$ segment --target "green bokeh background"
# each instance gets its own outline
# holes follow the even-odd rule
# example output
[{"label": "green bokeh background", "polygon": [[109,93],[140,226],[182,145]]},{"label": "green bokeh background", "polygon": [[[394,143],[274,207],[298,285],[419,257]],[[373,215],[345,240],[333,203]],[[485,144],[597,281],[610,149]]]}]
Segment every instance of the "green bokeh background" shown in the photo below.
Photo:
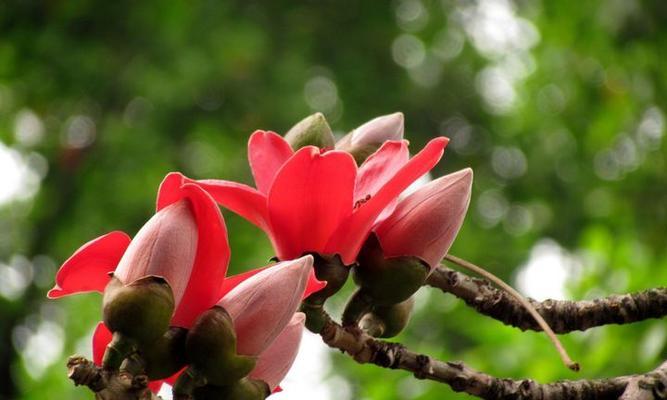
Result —
[{"label": "green bokeh background", "polygon": [[[561,1],[452,1],[404,0],[388,2],[280,1],[110,2],[75,0],[71,1],[0,1],[0,150],[25,164],[23,191],[0,205],[0,399],[87,399],[91,394],[68,383],[63,366],[67,356],[88,346],[87,337],[99,318],[99,296],[93,294],[52,301],[44,299],[58,265],[85,241],[117,228],[133,234],[152,213],[156,189],[166,172],[177,170],[196,178],[222,177],[247,182],[251,179],[244,150],[249,133],[260,128],[284,133],[294,122],[315,111],[322,111],[341,135],[377,115],[403,110],[412,149],[419,148],[430,138],[443,133],[453,139],[434,176],[469,166],[476,172],[471,208],[451,253],[474,261],[511,282],[541,243],[570,259],[564,295],[577,300],[667,284],[667,171],[664,139],[667,79],[667,3],[659,0]],[[460,360],[493,375],[549,381],[564,378],[613,376],[649,370],[666,357],[664,321],[652,320],[629,326],[611,326],[563,336],[565,345],[584,368],[578,375],[565,369],[542,334],[521,332],[477,314],[455,299],[434,291],[419,294],[419,307],[409,328],[397,339],[414,349],[445,360]],[[443,385],[415,380],[407,373],[359,365],[332,351],[340,396],[356,399],[464,399]],[[232,271],[264,265],[273,253],[259,229],[225,211],[233,254]],[[17,168],[3,167],[0,177],[16,175]],[[344,293],[333,302],[334,310],[344,303]]]}]

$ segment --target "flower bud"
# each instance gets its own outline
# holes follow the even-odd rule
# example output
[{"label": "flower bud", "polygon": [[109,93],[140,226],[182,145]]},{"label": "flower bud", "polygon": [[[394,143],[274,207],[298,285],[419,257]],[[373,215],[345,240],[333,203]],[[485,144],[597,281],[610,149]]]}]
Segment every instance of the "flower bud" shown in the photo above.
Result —
[{"label": "flower bud", "polygon": [[256,365],[253,357],[240,356],[237,352],[237,338],[231,316],[221,306],[215,306],[201,315],[187,335],[186,344],[187,353],[190,360],[191,367],[199,375],[205,377],[206,382],[217,385],[228,385],[246,376]]},{"label": "flower bud", "polygon": [[370,298],[369,302],[376,306],[389,306],[406,300],[422,286],[429,273],[429,267],[417,257],[403,256],[386,258],[375,234],[371,233],[362,248],[358,256],[358,263],[353,269],[353,277],[363,295]]},{"label": "flower bud", "polygon": [[404,301],[390,306],[380,306],[374,307],[373,311],[363,316],[359,324],[360,328],[372,336],[376,337],[389,338],[398,335],[408,324],[414,305],[414,298],[411,297]]},{"label": "flower bud", "polygon": [[380,148],[384,142],[402,140],[404,132],[404,115],[400,112],[378,117],[367,122],[355,129],[336,143],[336,149],[346,151],[352,154],[359,165],[370,155]]},{"label": "flower bud", "polygon": [[164,379],[173,375],[185,366],[187,362],[186,355],[186,339],[188,332],[186,329],[179,327],[171,327],[163,336],[153,343],[144,345],[141,349],[141,356],[146,364],[146,375],[152,380]]},{"label": "flower bud", "polygon": [[302,313],[296,313],[292,318],[290,322],[281,333],[274,341],[259,357],[255,368],[249,375],[250,378],[257,379],[267,383],[271,391],[277,387],[287,374],[296,358],[303,333],[305,321],[305,315]]},{"label": "flower bud", "polygon": [[311,145],[316,147],[329,149],[334,147],[335,143],[334,137],[330,127],[323,114],[318,112],[305,118],[292,127],[285,135],[285,139],[295,151],[303,147]]},{"label": "flower bud", "polygon": [[226,310],[232,318],[238,341],[238,353],[250,356],[256,356],[262,353],[274,340],[289,322],[298,308],[310,277],[313,273],[313,256],[306,256],[298,259],[279,263],[260,272],[244,281],[225,295],[218,304]]},{"label": "flower bud", "polygon": [[422,260],[431,268],[437,267],[450,248],[463,222],[470,201],[473,172],[469,167],[428,183],[400,201],[391,215],[384,220],[374,229],[385,257],[413,256]]}]

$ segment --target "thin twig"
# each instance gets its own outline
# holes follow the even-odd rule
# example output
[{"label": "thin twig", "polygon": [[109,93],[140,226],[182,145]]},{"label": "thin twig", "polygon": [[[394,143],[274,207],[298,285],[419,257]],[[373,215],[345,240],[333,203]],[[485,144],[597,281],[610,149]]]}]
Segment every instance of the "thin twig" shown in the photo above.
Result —
[{"label": "thin twig", "polygon": [[570,369],[574,371],[579,371],[579,364],[571,360],[566,350],[549,325],[526,298],[509,285],[494,275],[474,264],[452,255],[447,254],[444,259],[456,264],[489,280],[497,285],[516,299],[534,319],[540,327],[545,333],[556,348],[564,364]]},{"label": "thin twig", "polygon": [[[572,301],[551,299],[539,302],[529,298],[528,300],[556,333],[566,333],[574,331],[584,331],[593,327],[611,324],[627,324],[667,316],[667,288],[661,287],[634,293],[610,296],[592,300]],[[440,289],[461,299],[481,314],[489,316],[511,326],[524,330],[542,330],[528,312],[512,297],[505,292],[494,287],[486,280],[471,277],[461,272],[442,266],[433,270],[425,284]]]}]

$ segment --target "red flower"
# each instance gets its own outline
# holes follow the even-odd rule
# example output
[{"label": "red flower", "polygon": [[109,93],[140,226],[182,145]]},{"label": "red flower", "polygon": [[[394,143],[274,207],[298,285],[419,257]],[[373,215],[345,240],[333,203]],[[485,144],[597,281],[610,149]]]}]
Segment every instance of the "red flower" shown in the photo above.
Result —
[{"label": "red flower", "polygon": [[[149,274],[164,277],[172,288],[176,305],[171,324],[189,329],[200,314],[213,306],[230,291],[255,274],[265,275],[274,269],[261,268],[225,279],[230,253],[225,225],[218,207],[210,196],[198,186],[190,183],[179,173],[170,173],[160,185],[157,201],[157,212],[142,228],[132,241],[124,232],[113,232],[90,241],[76,251],[61,267],[56,276],[56,285],[47,295],[52,299],[72,294],[95,291],[102,292],[109,281],[111,272],[126,285]],[[100,365],[107,345],[111,340],[111,334],[104,324],[99,323],[93,337],[93,357],[95,364]],[[301,291],[309,294],[322,288],[324,284],[316,280],[312,273]],[[283,285],[289,296],[294,296],[294,287]],[[157,390],[163,381],[156,381],[151,384],[152,389]],[[312,258],[307,266],[312,270]],[[174,382],[176,375],[166,381]]]},{"label": "red flower", "polygon": [[218,207],[208,194],[196,185],[185,182],[184,177],[177,173],[170,173],[161,183],[157,199],[157,213],[144,225],[133,241],[123,232],[116,231],[90,241],[77,250],[61,267],[56,276],[56,286],[48,292],[49,299],[77,293],[94,291],[103,292],[112,272],[126,285],[144,276],[151,275],[161,276],[166,279],[173,291],[176,307],[172,320],[173,325],[189,328],[199,314],[214,305],[223,293],[223,283],[230,255],[226,228]]},{"label": "red flower", "polygon": [[324,152],[314,146],[306,146],[294,152],[282,137],[273,132],[257,131],[250,138],[248,146],[249,161],[257,189],[239,183],[221,180],[207,180],[197,181],[218,203],[237,213],[262,229],[269,235],[278,257],[283,260],[296,258],[310,252],[322,254],[339,254],[346,265],[353,263],[361,246],[380,214],[395,201],[398,195],[414,181],[429,171],[441,158],[448,139],[441,136],[433,140],[420,152],[410,160],[407,141],[387,141],[358,168],[350,153],[335,150]]}]

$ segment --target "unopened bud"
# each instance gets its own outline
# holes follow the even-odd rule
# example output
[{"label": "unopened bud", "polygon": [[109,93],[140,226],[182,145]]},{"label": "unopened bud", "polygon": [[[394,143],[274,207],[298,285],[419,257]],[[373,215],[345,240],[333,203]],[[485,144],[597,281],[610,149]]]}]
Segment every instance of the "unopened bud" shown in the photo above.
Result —
[{"label": "unopened bud", "polygon": [[373,119],[363,124],[338,141],[336,144],[336,149],[349,152],[354,157],[358,164],[360,164],[373,153],[381,147],[384,142],[392,140],[402,140],[404,132],[404,116],[400,111],[392,114],[381,116]]},{"label": "unopened bud", "polygon": [[376,337],[389,338],[398,335],[408,324],[414,305],[414,298],[411,297],[400,303],[390,306],[382,306],[374,307],[373,311],[365,315],[361,320],[359,324],[360,328],[372,336]]},{"label": "unopened bud", "polygon": [[371,234],[362,248],[357,258],[358,263],[353,270],[353,278],[365,295],[369,296],[375,306],[390,306],[406,300],[422,286],[430,271],[429,267],[417,257],[406,256],[386,258],[376,236]]},{"label": "unopened bud", "polygon": [[246,376],[255,366],[255,357],[241,356],[237,354],[237,339],[232,320],[229,314],[220,306],[215,306],[201,315],[190,330],[186,340],[186,347],[191,366],[200,374],[205,377],[208,383],[224,386],[233,383]]},{"label": "unopened bud", "polygon": [[330,127],[323,114],[318,112],[305,118],[292,127],[285,135],[285,139],[295,151],[300,148],[310,145],[321,148],[325,148],[329,149],[334,147],[335,141],[333,134]]}]

